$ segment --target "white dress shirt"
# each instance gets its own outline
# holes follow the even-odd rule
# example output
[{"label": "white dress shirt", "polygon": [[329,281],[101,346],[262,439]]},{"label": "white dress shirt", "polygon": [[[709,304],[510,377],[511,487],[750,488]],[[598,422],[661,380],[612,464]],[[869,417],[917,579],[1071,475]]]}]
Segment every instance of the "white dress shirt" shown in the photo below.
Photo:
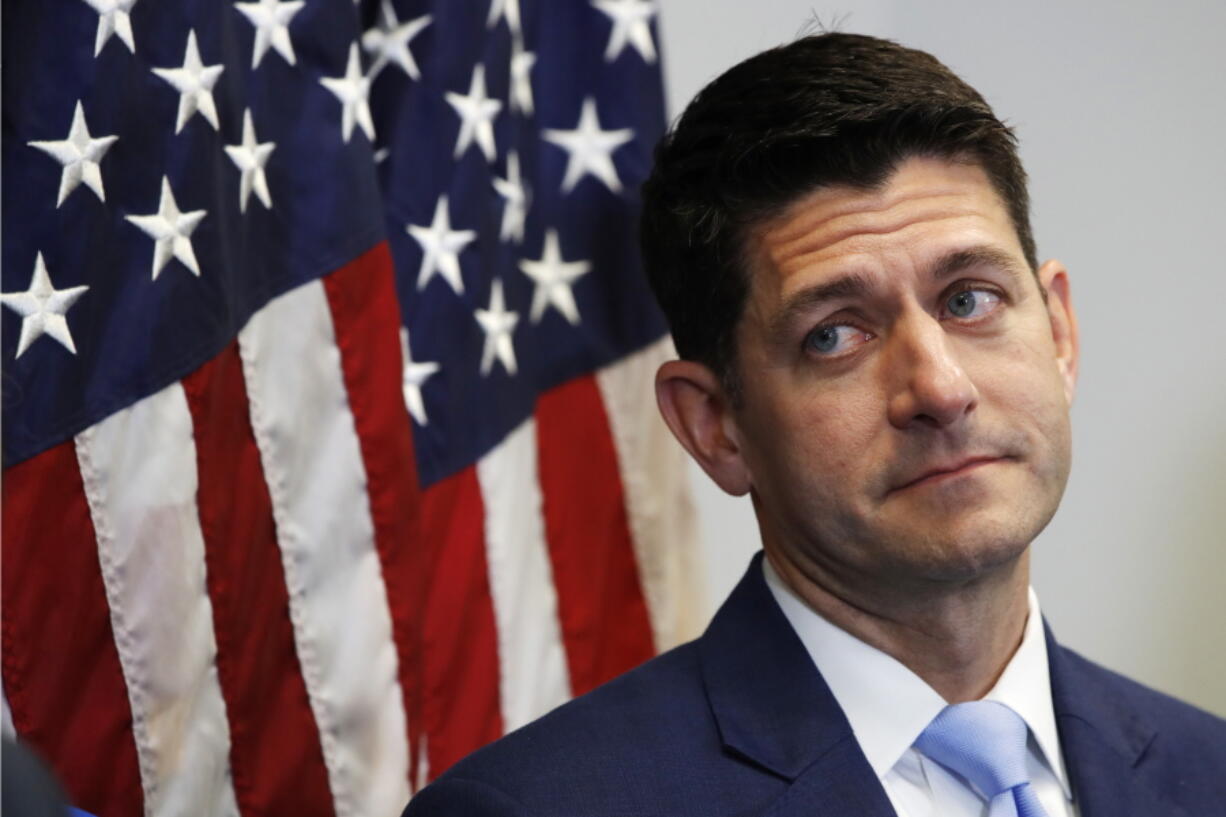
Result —
[{"label": "white dress shirt", "polygon": [[[847,718],[868,761],[881,782],[899,817],[986,817],[989,803],[971,784],[920,753],[912,744],[947,702],[922,679],[897,660],[830,623],[804,603],[763,558],[764,576],[774,597],[814,661]],[[986,698],[1007,705],[1023,718],[1028,728],[1027,767],[1033,789],[1049,817],[1077,817],[1060,748],[1051,695],[1046,646],[1037,596],[1029,589],[1029,614],[1021,645]]]}]

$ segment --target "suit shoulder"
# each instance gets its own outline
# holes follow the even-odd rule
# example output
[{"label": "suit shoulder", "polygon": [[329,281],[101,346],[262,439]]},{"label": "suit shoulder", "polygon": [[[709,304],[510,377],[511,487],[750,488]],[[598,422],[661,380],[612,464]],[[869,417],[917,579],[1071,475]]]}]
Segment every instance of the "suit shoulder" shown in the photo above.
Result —
[{"label": "suit shoulder", "polygon": [[1097,686],[1101,693],[1100,701],[1117,701],[1130,712],[1143,714],[1146,720],[1160,726],[1163,733],[1189,745],[1203,746],[1210,756],[1221,756],[1226,765],[1226,720],[1186,702],[1140,683],[1094,662],[1067,648],[1061,647],[1062,652],[1072,668],[1080,677]]},{"label": "suit shoulder", "polygon": [[[540,803],[565,800],[557,790],[560,780],[578,784],[595,795],[613,768],[621,775],[653,775],[653,753],[643,753],[643,746],[668,747],[679,756],[701,754],[705,747],[720,746],[709,713],[694,642],[668,652],[555,709],[539,719],[472,753],[445,772],[436,782],[421,792],[414,801],[459,803],[451,797],[475,797],[489,799],[498,792],[504,811],[470,811],[475,814],[514,814],[511,803],[529,803],[535,813]],[[442,813],[410,810],[407,815]]]},{"label": "suit shoulder", "polygon": [[523,817],[531,812],[500,789],[482,782],[454,776],[447,779],[442,779],[429,786],[412,799],[403,813],[403,817],[433,817],[437,815],[449,815],[462,814],[471,817]]}]

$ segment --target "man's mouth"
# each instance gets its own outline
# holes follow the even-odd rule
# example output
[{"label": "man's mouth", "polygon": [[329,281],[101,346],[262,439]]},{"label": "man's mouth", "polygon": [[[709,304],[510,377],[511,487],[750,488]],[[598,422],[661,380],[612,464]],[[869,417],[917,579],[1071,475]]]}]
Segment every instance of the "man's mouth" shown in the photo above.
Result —
[{"label": "man's mouth", "polygon": [[891,489],[890,494],[911,488],[935,484],[959,478],[968,475],[984,466],[1005,461],[1010,457],[994,456],[973,456],[930,467]]}]

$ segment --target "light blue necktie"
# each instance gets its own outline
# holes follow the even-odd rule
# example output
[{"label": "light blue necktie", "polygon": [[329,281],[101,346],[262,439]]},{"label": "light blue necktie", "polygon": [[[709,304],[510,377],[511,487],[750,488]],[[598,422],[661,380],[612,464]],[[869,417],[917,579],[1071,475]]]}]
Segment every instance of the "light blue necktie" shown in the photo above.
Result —
[{"label": "light blue necktie", "polygon": [[1048,817],[1031,787],[1026,770],[1027,727],[1023,719],[1007,706],[993,701],[976,701],[948,706],[927,726],[915,743],[915,747],[928,757],[973,783],[990,801],[989,817]]}]

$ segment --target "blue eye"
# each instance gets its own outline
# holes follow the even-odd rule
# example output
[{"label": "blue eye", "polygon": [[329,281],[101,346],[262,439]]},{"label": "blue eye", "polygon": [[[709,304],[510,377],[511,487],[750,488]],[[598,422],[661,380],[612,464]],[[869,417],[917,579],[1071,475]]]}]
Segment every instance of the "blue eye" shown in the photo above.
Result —
[{"label": "blue eye", "polygon": [[955,293],[948,298],[944,306],[951,316],[963,319],[977,317],[991,311],[1000,303],[1000,296],[994,292],[984,289],[967,289]]},{"label": "blue eye", "polygon": [[846,351],[857,341],[861,342],[867,339],[866,334],[852,326],[843,324],[820,326],[813,330],[806,336],[805,343],[807,348],[821,355],[831,355]]}]

